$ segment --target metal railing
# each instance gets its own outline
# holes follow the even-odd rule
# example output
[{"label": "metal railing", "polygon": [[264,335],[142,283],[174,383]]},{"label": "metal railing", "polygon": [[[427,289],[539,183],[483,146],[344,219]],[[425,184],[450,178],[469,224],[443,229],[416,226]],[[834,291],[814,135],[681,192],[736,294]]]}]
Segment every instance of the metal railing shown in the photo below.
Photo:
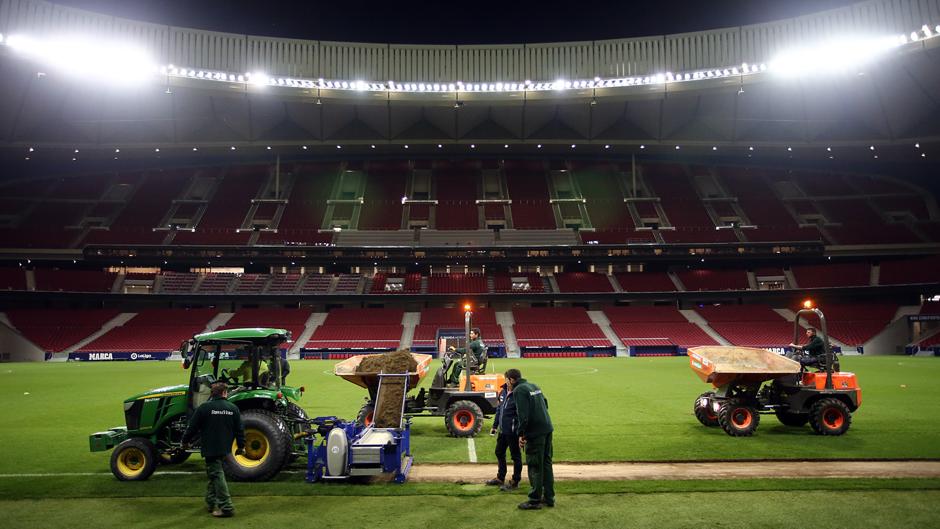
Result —
[{"label": "metal railing", "polygon": [[166,26],[124,19],[57,5],[41,0],[0,0],[0,34],[50,35],[79,34],[124,41],[148,50],[159,63],[232,72],[260,71],[269,75],[369,81],[474,82],[606,78],[700,69],[769,61],[777,51],[801,42],[811,42],[842,34],[897,35],[920,28],[924,24],[940,24],[940,0],[871,0],[838,9],[768,23],[673,35],[595,41],[506,45],[466,45],[444,46],[404,45],[333,42],[241,35]]}]

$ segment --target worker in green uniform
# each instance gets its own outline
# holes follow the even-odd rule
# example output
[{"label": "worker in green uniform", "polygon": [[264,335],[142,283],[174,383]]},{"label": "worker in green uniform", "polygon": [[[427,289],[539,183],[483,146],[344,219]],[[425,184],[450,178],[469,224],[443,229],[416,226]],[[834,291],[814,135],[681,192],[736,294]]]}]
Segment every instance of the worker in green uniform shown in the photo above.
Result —
[{"label": "worker in green uniform", "polygon": [[234,510],[221,462],[230,453],[233,441],[237,445],[236,455],[245,455],[245,432],[238,407],[227,400],[228,386],[223,382],[216,382],[211,387],[210,400],[199,406],[191,417],[183,439],[184,448],[188,448],[190,442],[199,433],[201,440],[201,454],[205,460],[208,479],[205,499],[209,512],[215,517],[230,517],[234,515]]},{"label": "worker in green uniform", "polygon": [[789,344],[794,350],[803,352],[794,359],[800,362],[802,366],[814,366],[818,367],[824,365],[825,359],[825,345],[823,341],[817,334],[816,329],[812,328],[807,328],[805,333],[807,337],[808,341],[806,345],[801,346],[797,344]]},{"label": "worker in green uniform", "polygon": [[552,458],[553,451],[552,442],[553,427],[548,411],[547,400],[538,386],[522,378],[520,371],[516,369],[510,369],[505,372],[506,383],[510,385],[516,407],[519,438],[519,446],[525,450],[530,489],[527,500],[518,506],[522,510],[540,509],[544,506],[555,507],[555,497]]},{"label": "worker in green uniform", "polygon": [[[482,340],[481,334],[479,328],[472,328],[469,334],[470,341],[466,348],[457,348],[453,346],[449,347],[449,351],[465,354],[468,347],[471,354],[470,365],[468,370],[471,374],[478,366],[483,365],[486,359],[487,349]],[[455,385],[459,384],[459,378],[461,373],[465,367],[463,358],[456,361],[448,383]]]},{"label": "worker in green uniform", "polygon": [[[250,358],[244,361],[235,370],[228,372],[228,376],[233,384],[240,381],[244,383],[252,382],[252,362]],[[266,362],[258,362],[258,383],[264,385],[262,381],[266,380],[268,377],[267,375],[269,368]]]}]

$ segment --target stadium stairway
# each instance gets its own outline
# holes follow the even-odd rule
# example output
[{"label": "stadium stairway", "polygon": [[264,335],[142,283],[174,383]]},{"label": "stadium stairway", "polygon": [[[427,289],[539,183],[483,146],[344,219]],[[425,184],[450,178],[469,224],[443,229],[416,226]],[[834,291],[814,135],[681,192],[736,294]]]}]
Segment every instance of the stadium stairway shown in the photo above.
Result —
[{"label": "stadium stairway", "polygon": [[0,361],[8,362],[11,361],[41,361],[45,359],[45,352],[16,329],[5,313],[0,313],[0,344],[2,344],[2,354],[0,354]]},{"label": "stadium stairway", "polygon": [[514,319],[511,311],[496,312],[496,320],[502,330],[506,352],[508,358],[517,358],[521,357],[519,346],[513,329]]},{"label": "stadium stairway", "polygon": [[714,340],[720,344],[726,346],[731,346],[730,342],[709,326],[706,320],[694,310],[687,309],[678,311],[690,322],[698,326],[704,332]]},{"label": "stadium stairway", "polygon": [[26,287],[27,291],[36,291],[36,285],[35,274],[34,270],[26,270],[25,276],[26,278]]},{"label": "stadium stairway", "polygon": [[904,346],[899,346],[896,344],[905,344],[910,338],[910,327],[906,316],[919,314],[921,306],[915,305],[898,306],[898,308],[890,323],[880,332],[864,343],[863,348],[863,352],[870,354],[904,354]]},{"label": "stadium stairway", "polygon": [[409,350],[412,346],[416,327],[420,321],[421,312],[407,312],[403,314],[402,322],[403,330],[401,340],[399,346],[399,350]]},{"label": "stadium stairway", "polygon": [[678,291],[686,291],[685,286],[676,274],[672,271],[668,271],[667,274],[669,278],[675,286]]},{"label": "stadium stairway", "polygon": [[122,326],[135,317],[138,313],[122,313],[107,322],[97,331],[75,344],[67,348],[55,355],[54,360],[64,361],[68,359],[68,354],[76,351],[99,338],[116,327]]},{"label": "stadium stairway", "polygon": [[206,326],[205,332],[210,332],[215,330],[225,325],[234,317],[235,313],[219,313],[209,321]]},{"label": "stadium stairway", "polygon": [[550,276],[546,276],[546,280],[548,281],[549,289],[550,292],[561,292],[556,279],[553,275],[548,275]]},{"label": "stadium stairway", "polygon": [[785,277],[788,284],[791,289],[798,289],[799,287],[794,274],[791,268],[787,268],[783,270],[783,272]]},{"label": "stadium stairway", "polygon": [[615,356],[620,357],[625,357],[629,355],[629,352],[617,335],[612,329],[611,326],[610,321],[602,311],[589,311],[587,313],[591,320],[599,327],[610,342],[615,346],[616,350]]},{"label": "stadium stairway", "polygon": [[324,323],[328,313],[313,312],[306,321],[304,329],[298,337],[294,337],[294,342],[288,352],[289,359],[296,359],[300,357],[300,350],[310,339],[318,327]]}]

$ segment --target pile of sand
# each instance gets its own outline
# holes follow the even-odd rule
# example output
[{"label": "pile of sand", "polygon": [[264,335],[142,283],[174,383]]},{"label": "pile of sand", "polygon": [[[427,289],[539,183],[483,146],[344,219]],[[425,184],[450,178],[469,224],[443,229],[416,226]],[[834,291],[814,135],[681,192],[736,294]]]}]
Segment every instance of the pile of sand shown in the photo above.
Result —
[{"label": "pile of sand", "polygon": [[[401,405],[404,394],[404,379],[385,377],[380,388],[380,393],[376,395],[377,405],[373,417],[375,428],[396,428],[400,426],[402,413]],[[365,357],[357,367],[356,373],[398,373],[415,372],[417,368],[417,362],[409,351],[396,351],[384,354]],[[378,386],[379,377],[374,377],[375,385]]]}]

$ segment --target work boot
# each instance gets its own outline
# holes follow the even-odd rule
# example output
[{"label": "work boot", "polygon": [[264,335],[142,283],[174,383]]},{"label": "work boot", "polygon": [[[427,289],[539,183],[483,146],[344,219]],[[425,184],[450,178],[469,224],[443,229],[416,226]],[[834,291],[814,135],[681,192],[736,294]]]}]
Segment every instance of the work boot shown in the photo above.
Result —
[{"label": "work boot", "polygon": [[224,511],[220,509],[217,509],[212,512],[212,516],[219,518],[226,518],[234,516],[234,510],[228,510]]},{"label": "work boot", "polygon": [[541,502],[542,505],[549,508],[554,508],[555,506],[555,502],[553,501],[549,502],[544,499],[542,499]]},{"label": "work boot", "polygon": [[501,486],[504,484],[504,480],[496,478],[489,480],[485,482],[485,485],[490,486]]},{"label": "work boot", "polygon": [[522,510],[538,510],[542,508],[541,502],[536,502],[526,501],[519,504],[518,508]]},{"label": "work boot", "polygon": [[518,489],[518,482],[513,480],[510,480],[505,484],[500,487],[500,491],[505,492],[509,492]]},{"label": "work boot", "polygon": [[212,513],[216,510],[217,510],[217,507],[213,505],[207,505],[207,512],[211,514]]}]

